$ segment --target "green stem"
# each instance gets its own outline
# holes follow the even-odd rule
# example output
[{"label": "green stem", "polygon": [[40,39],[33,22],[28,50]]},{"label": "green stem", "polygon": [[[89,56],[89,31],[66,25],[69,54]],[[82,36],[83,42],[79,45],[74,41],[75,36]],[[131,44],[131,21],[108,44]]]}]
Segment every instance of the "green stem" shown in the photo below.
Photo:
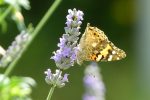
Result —
[{"label": "green stem", "polygon": [[2,22],[5,18],[11,11],[13,7],[10,5],[6,10],[0,17],[0,22],[1,24],[1,20]]},{"label": "green stem", "polygon": [[36,27],[32,34],[30,35],[32,35],[31,38],[26,44],[24,48],[20,54],[13,60],[7,68],[4,74],[6,75],[4,76],[8,76],[14,68],[17,63],[23,54],[27,49],[31,43],[37,35],[44,25],[54,12],[58,6],[61,2],[63,0],[55,0],[55,2],[53,4],[48,10],[44,16]]},{"label": "green stem", "polygon": [[58,81],[59,77],[61,74],[61,70],[59,68],[59,73],[57,75],[55,83],[53,85],[50,90],[46,100],[50,100],[54,91],[54,90],[56,86],[56,82]]},{"label": "green stem", "polygon": [[54,91],[54,90],[56,86],[55,84],[54,86],[52,86],[50,90],[46,100],[50,100]]}]

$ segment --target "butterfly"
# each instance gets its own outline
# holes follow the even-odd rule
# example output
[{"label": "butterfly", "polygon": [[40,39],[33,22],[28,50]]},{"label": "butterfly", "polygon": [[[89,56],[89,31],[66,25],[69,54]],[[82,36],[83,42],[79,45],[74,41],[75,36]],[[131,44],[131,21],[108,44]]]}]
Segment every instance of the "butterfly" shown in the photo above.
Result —
[{"label": "butterfly", "polygon": [[91,25],[88,23],[84,33],[81,38],[78,45],[78,50],[76,56],[77,54],[77,62],[80,66],[83,62],[84,61],[97,61],[95,62],[104,61],[112,61],[121,60],[121,59],[126,57],[126,53],[122,50],[115,46],[112,42],[108,40],[108,38],[104,33],[103,31],[96,27],[89,26]]}]

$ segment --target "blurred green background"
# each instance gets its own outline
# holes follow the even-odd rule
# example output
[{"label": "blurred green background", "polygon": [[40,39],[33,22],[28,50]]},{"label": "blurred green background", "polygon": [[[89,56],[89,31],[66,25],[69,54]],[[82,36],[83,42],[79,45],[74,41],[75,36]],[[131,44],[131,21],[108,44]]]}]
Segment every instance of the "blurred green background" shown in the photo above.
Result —
[{"label": "blurred green background", "polygon": [[[54,61],[50,59],[53,51],[57,50],[57,44],[60,38],[64,32],[66,17],[68,9],[72,9],[75,8],[84,11],[84,19],[83,23],[81,27],[81,32],[83,33],[87,23],[91,23],[92,26],[96,26],[102,29],[113,43],[117,46],[125,51],[127,55],[125,59],[115,62],[100,62],[98,63],[101,69],[101,71],[106,88],[106,100],[150,100],[150,85],[149,87],[150,81],[149,74],[150,66],[150,47],[149,42],[150,34],[149,36],[150,14],[148,4],[150,4],[150,0],[63,0],[63,1],[51,18],[40,32],[36,38],[32,43],[29,48],[20,60],[12,73],[13,75],[24,76],[29,76],[35,79],[37,83],[37,86],[33,88],[33,92],[32,94],[33,100],[45,100],[50,88],[50,86],[46,84],[44,79],[45,77],[44,72],[47,68],[51,68],[53,71],[56,69]],[[52,100],[81,100],[84,92],[83,79],[84,71],[85,67],[82,67],[77,65],[65,71],[70,74],[69,77],[69,83],[67,83],[66,87],[60,89],[56,89],[52,98]],[[26,25],[32,22],[35,27],[49,7],[55,0],[30,0],[31,6],[31,10],[27,11],[23,9],[23,14],[25,18]],[[8,19],[9,23],[7,34],[0,34],[0,42],[3,47],[6,48],[8,47],[18,33],[15,23]],[[86,62],[84,66],[88,64]]]}]

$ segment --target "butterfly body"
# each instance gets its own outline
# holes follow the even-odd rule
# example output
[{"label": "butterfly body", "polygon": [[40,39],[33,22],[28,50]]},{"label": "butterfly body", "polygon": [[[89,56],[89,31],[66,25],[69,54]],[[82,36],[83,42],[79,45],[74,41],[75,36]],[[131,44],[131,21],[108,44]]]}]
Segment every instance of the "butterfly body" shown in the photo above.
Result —
[{"label": "butterfly body", "polygon": [[126,56],[125,52],[117,47],[111,42],[109,41],[107,37],[102,30],[101,30],[96,27],[91,27],[88,23],[84,33],[81,38],[79,43],[78,48],[79,49],[77,53],[77,63],[81,65],[83,61],[112,61],[119,60],[126,57]]}]

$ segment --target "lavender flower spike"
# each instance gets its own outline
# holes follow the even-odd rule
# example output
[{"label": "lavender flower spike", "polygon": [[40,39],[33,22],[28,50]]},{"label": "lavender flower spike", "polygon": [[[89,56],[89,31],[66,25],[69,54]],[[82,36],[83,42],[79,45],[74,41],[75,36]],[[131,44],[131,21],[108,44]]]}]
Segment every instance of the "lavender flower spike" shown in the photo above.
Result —
[{"label": "lavender flower spike", "polygon": [[52,74],[50,69],[47,69],[47,71],[45,71],[45,73],[47,76],[46,75],[45,81],[50,85],[57,85],[55,86],[62,88],[60,87],[64,87],[66,82],[68,82],[68,74],[64,74],[64,76],[61,76],[62,73],[63,72],[57,69],[56,70],[55,74]]},{"label": "lavender flower spike", "polygon": [[105,100],[105,88],[104,84],[102,80],[102,78],[99,72],[99,68],[97,64],[96,63],[92,63],[92,64],[86,67],[84,79],[84,83],[86,90],[86,91],[83,97],[83,100]]},{"label": "lavender flower spike", "polygon": [[14,60],[16,56],[20,56],[20,54],[22,51],[22,50],[27,42],[28,42],[30,38],[31,38],[29,33],[25,31],[23,31],[18,35],[17,35],[15,39],[12,43],[8,48],[5,53],[0,60],[0,67],[6,67],[8,65]]},{"label": "lavender flower spike", "polygon": [[79,33],[80,25],[83,23],[81,22],[83,19],[83,12],[79,10],[77,10],[74,8],[73,10],[69,9],[68,12],[69,14],[66,16],[67,20],[66,25],[68,25],[64,28],[65,30],[65,34],[63,34],[63,35],[60,39],[60,43],[58,43],[58,45],[59,49],[55,52],[54,51],[54,56],[51,57],[52,60],[53,58],[55,62],[57,67],[61,69],[67,69],[74,65],[74,63],[76,60],[76,53],[75,53],[77,50],[77,40],[79,39],[80,31]]}]

